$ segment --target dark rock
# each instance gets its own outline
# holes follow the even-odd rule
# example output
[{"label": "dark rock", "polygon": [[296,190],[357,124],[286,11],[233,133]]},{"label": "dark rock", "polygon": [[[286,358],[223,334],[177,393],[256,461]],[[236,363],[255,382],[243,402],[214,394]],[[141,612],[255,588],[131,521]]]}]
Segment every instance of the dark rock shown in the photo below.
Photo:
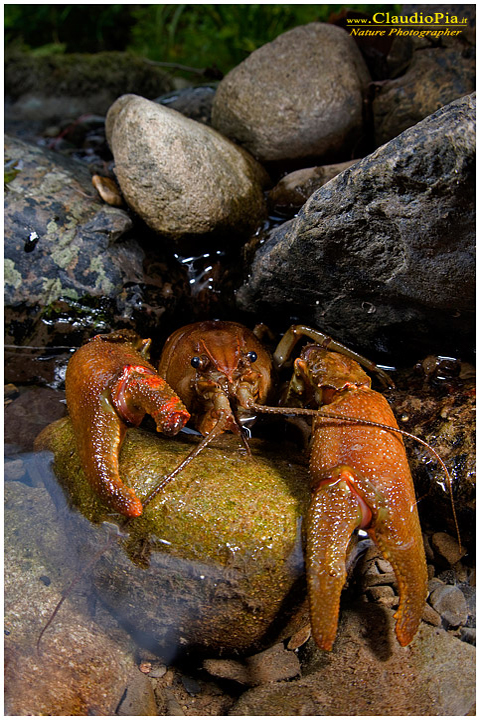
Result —
[{"label": "dark rock", "polygon": [[[443,568],[452,561],[456,563],[460,555],[455,514],[462,545],[470,548],[474,542],[476,487],[476,448],[474,431],[476,418],[475,381],[473,377],[465,380],[446,378],[440,380],[433,377],[423,378],[415,372],[396,373],[396,389],[388,391],[388,398],[393,407],[401,429],[406,430],[427,443],[440,455],[451,476],[453,501],[446,474],[432,453],[418,443],[408,441],[409,451],[408,456],[419,502],[418,508],[422,525],[431,529],[435,533],[431,539],[438,538],[435,553],[430,549],[430,561],[434,560]],[[448,545],[443,537],[448,530]]]},{"label": "dark rock", "polygon": [[393,354],[397,365],[403,347],[425,348],[426,354],[439,347],[439,354],[457,356],[460,349],[470,352],[473,343],[475,284],[474,274],[475,152],[475,94],[453,102],[343,172],[313,194],[296,217],[273,231],[256,253],[249,278],[236,294],[239,306],[274,324],[279,315],[316,326],[333,337],[367,353],[386,352]]},{"label": "dark rock", "polygon": [[161,279],[148,282],[143,270],[144,252],[137,240],[127,236],[132,227],[132,220],[126,211],[103,204],[92,185],[90,173],[81,163],[52,152],[7,136],[6,143],[6,157],[15,173],[8,183],[5,195],[5,255],[4,270],[7,343],[14,345],[46,346],[54,344],[52,338],[56,332],[58,345],[79,345],[93,334],[107,330],[115,323],[142,326],[146,320],[154,329],[167,304],[172,307],[178,300],[178,294],[171,291],[176,278],[169,272],[169,293],[164,295]]},{"label": "dark rock", "polygon": [[458,540],[443,532],[434,533],[431,540],[433,548],[449,565],[453,565],[461,559],[465,555],[466,551],[463,547],[459,547]]},{"label": "dark rock", "polygon": [[469,55],[465,56],[457,49],[431,48],[416,51],[406,73],[397,78],[379,83],[377,87],[373,107],[376,146],[382,145],[452,101],[473,92],[476,86],[475,73],[476,66],[475,59]]},{"label": "dark rock", "polygon": [[157,707],[153,687],[148,677],[140,672],[138,668],[134,668],[131,672],[130,676],[128,680],[125,694],[115,714],[121,716],[137,717],[144,716],[157,716]]},{"label": "dark rock", "polygon": [[394,39],[387,57],[388,71],[386,77],[396,78],[406,72],[412,59],[413,55],[416,51],[438,47],[445,48],[454,47],[457,51],[467,57],[475,52],[473,47],[476,42],[476,5],[472,4],[463,6],[449,4],[445,5],[406,4],[401,7],[401,16],[411,16],[415,13],[429,15],[438,12],[467,21],[459,35],[444,36],[440,38],[422,37],[412,35],[402,36]]},{"label": "dark rock", "polygon": [[207,125],[211,125],[211,117],[213,101],[216,90],[216,86],[204,85],[203,86],[191,87],[176,90],[156,98],[155,102],[178,111],[188,118]]},{"label": "dark rock", "polygon": [[449,585],[442,585],[434,590],[429,597],[429,601],[432,606],[444,621],[447,627],[458,627],[466,623],[468,612],[465,598],[461,590],[455,586]]}]

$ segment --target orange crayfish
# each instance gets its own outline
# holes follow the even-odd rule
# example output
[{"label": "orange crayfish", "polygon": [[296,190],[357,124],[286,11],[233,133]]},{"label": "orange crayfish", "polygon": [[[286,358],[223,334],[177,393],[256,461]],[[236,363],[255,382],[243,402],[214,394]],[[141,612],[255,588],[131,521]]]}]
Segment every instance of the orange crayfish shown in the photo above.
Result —
[{"label": "orange crayfish", "polygon": [[177,393],[191,413],[194,426],[204,435],[214,432],[232,431],[244,437],[244,429],[250,425],[255,418],[250,409],[250,403],[264,404],[272,386],[272,358],[253,332],[239,323],[223,321],[204,321],[185,326],[174,332],[167,340],[161,355],[158,372]]},{"label": "orange crayfish", "polygon": [[191,418],[194,427],[206,436],[199,447],[226,430],[239,434],[248,449],[246,430],[260,412],[313,415],[310,466],[312,497],[306,520],[306,566],[313,636],[320,649],[331,650],[336,635],[341,591],[345,583],[347,546],[356,528],[363,528],[393,566],[401,598],[396,616],[396,635],[401,645],[408,645],[417,631],[427,595],[427,570],[413,484],[400,431],[385,397],[370,388],[370,379],[360,366],[378,372],[384,383],[389,377],[369,361],[307,326],[292,326],[280,342],[273,356],[276,367],[283,367],[300,337],[312,338],[316,344],[306,346],[295,361],[284,408],[265,405],[272,391],[272,357],[253,332],[236,322],[206,321],[188,325],[174,332],[165,343],[157,371],[145,360],[149,342],[125,331],[97,337],[74,354],[67,369],[67,404],[79,441],[79,452],[88,478],[100,494],[115,509],[126,516],[140,515],[143,505],[119,479],[118,452],[128,425],[138,425],[146,412],[154,416],[158,430],[174,434]]}]

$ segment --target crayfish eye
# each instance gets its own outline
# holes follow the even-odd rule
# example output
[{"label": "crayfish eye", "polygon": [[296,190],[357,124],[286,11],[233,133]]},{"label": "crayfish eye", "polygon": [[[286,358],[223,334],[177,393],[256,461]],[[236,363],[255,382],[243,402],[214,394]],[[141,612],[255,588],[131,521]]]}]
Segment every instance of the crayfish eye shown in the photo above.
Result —
[{"label": "crayfish eye", "polygon": [[254,363],[257,359],[257,353],[254,351],[248,351],[246,355],[250,362]]},{"label": "crayfish eye", "polygon": [[208,358],[205,356],[195,356],[193,357],[192,357],[190,362],[192,367],[196,369],[200,369],[203,370],[208,366],[209,362]]}]

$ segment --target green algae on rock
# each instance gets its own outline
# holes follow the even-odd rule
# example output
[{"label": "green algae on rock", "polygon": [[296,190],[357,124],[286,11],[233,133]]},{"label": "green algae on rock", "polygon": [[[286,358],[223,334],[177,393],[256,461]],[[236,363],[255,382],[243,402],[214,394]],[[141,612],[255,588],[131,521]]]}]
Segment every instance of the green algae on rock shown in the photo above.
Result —
[{"label": "green algae on rock", "polygon": [[[304,575],[299,520],[309,500],[307,470],[277,455],[278,449],[259,441],[252,442],[253,460],[248,459],[237,438],[226,435],[208,448],[155,498],[141,517],[129,523],[121,543],[110,544],[92,570],[94,584],[101,599],[132,631],[162,647],[191,648],[230,652],[262,647],[278,632],[295,606],[303,600],[303,592],[295,596],[295,587]],[[90,558],[98,549],[92,546],[98,538],[101,521],[119,518],[103,506],[85,480],[77,454],[72,451],[75,441],[70,419],[64,418],[47,427],[36,440],[36,448],[54,452],[54,472],[73,503],[93,524],[86,527],[82,517],[85,548],[81,550]],[[169,440],[143,430],[128,430],[120,457],[121,478],[143,499],[188,453],[192,444],[180,439]]]}]

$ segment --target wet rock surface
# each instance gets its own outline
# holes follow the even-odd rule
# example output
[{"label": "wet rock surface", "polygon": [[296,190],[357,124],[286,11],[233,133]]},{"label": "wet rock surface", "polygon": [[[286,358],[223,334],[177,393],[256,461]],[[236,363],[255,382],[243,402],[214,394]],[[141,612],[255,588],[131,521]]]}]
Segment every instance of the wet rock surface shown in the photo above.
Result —
[{"label": "wet rock surface", "polygon": [[75,572],[75,558],[58,517],[58,511],[44,487],[29,487],[21,482],[7,482],[5,493],[5,637],[6,685],[5,710],[8,715],[64,715],[113,714],[122,697],[129,672],[134,666],[133,647],[127,635],[107,616],[106,627],[99,618],[92,622],[84,592],[69,598],[57,620],[45,633],[37,647],[40,634],[59,600],[66,577],[72,580]]},{"label": "wet rock surface", "polygon": [[263,162],[267,162],[305,158],[327,158],[340,154],[347,155],[362,138],[362,93],[370,79],[366,65],[352,38],[340,28],[322,23],[312,23],[289,31],[255,51],[220,82],[213,102],[212,123],[222,134],[235,140]]},{"label": "wet rock surface", "polygon": [[[5,155],[9,171],[5,201],[5,259],[4,263],[6,342],[11,348],[11,380],[25,380],[15,370],[18,358],[14,351],[16,346],[31,346],[38,351],[43,346],[77,346],[93,335],[118,324],[140,328],[147,334],[158,328],[166,308],[176,307],[189,284],[186,274],[173,258],[168,266],[162,253],[149,251],[147,258],[148,233],[136,224],[125,210],[104,203],[93,186],[90,172],[84,164],[61,154],[6,136]],[[43,370],[32,360],[30,379]]]},{"label": "wet rock surface", "polygon": [[[116,544],[108,548],[93,571],[95,587],[103,601],[136,634],[162,647],[176,648],[175,653],[185,647],[223,651],[246,650],[263,644],[280,630],[282,612],[288,616],[296,602],[294,589],[304,571],[298,520],[309,496],[306,471],[253,446],[255,460],[249,463],[236,438],[225,436],[217,447],[208,449],[155,499],[142,516],[128,527],[123,549]],[[145,497],[163,475],[172,470],[192,447],[186,443],[166,440],[140,430],[131,430],[122,449],[121,472],[125,483],[134,488],[138,497]],[[76,453],[70,452],[76,441],[68,418],[48,427],[37,440],[36,449],[51,449],[55,454],[55,472],[74,502],[93,522],[109,519],[118,522],[118,517],[105,510],[85,480]],[[101,534],[85,520],[83,530],[87,544],[86,557],[92,553],[91,543],[102,546]]]},{"label": "wet rock surface", "polygon": [[253,229],[266,215],[262,187],[267,181],[267,174],[249,155],[214,130],[187,118],[175,111],[134,95],[127,95],[118,99],[108,112],[106,124],[107,138],[115,159],[117,177],[126,201],[156,232],[173,238],[225,231],[238,234]]},{"label": "wet rock surface", "polygon": [[9,322],[17,323],[22,309],[30,327],[60,302],[73,308],[85,301],[91,305],[91,299],[123,294],[127,305],[129,293],[125,286],[137,283],[142,276],[143,251],[135,240],[124,238],[118,246],[112,246],[132,228],[132,222],[124,211],[104,205],[93,190],[89,171],[78,162],[7,136],[5,148],[7,160],[17,172],[8,184],[5,196],[5,297],[7,328],[15,341],[18,334]]},{"label": "wet rock surface", "polygon": [[[472,367],[454,360],[429,356],[413,370],[400,376],[397,389],[389,391],[388,397],[393,406],[401,428],[422,439],[436,450],[446,465],[451,477],[453,500],[462,542],[470,544],[474,539],[476,482],[475,453],[476,398],[475,377]],[[457,533],[448,480],[437,461],[427,449],[407,438],[406,443],[409,450],[409,460],[415,482],[419,506],[420,519],[455,537]],[[457,541],[455,549],[450,541],[444,541],[438,533],[433,536],[434,549],[443,564],[455,564],[461,557]],[[453,364],[453,375],[446,372],[444,365],[446,361]]]},{"label": "wet rock surface", "polygon": [[362,343],[365,352],[387,351],[401,356],[402,338],[408,335],[410,344],[431,351],[441,336],[443,348],[451,346],[450,355],[458,355],[459,346],[469,350],[473,325],[474,284],[473,269],[474,157],[475,95],[451,103],[339,175],[311,196],[297,217],[274,230],[256,253],[249,278],[236,295],[241,308],[269,318],[278,313],[299,317],[346,343]]}]

